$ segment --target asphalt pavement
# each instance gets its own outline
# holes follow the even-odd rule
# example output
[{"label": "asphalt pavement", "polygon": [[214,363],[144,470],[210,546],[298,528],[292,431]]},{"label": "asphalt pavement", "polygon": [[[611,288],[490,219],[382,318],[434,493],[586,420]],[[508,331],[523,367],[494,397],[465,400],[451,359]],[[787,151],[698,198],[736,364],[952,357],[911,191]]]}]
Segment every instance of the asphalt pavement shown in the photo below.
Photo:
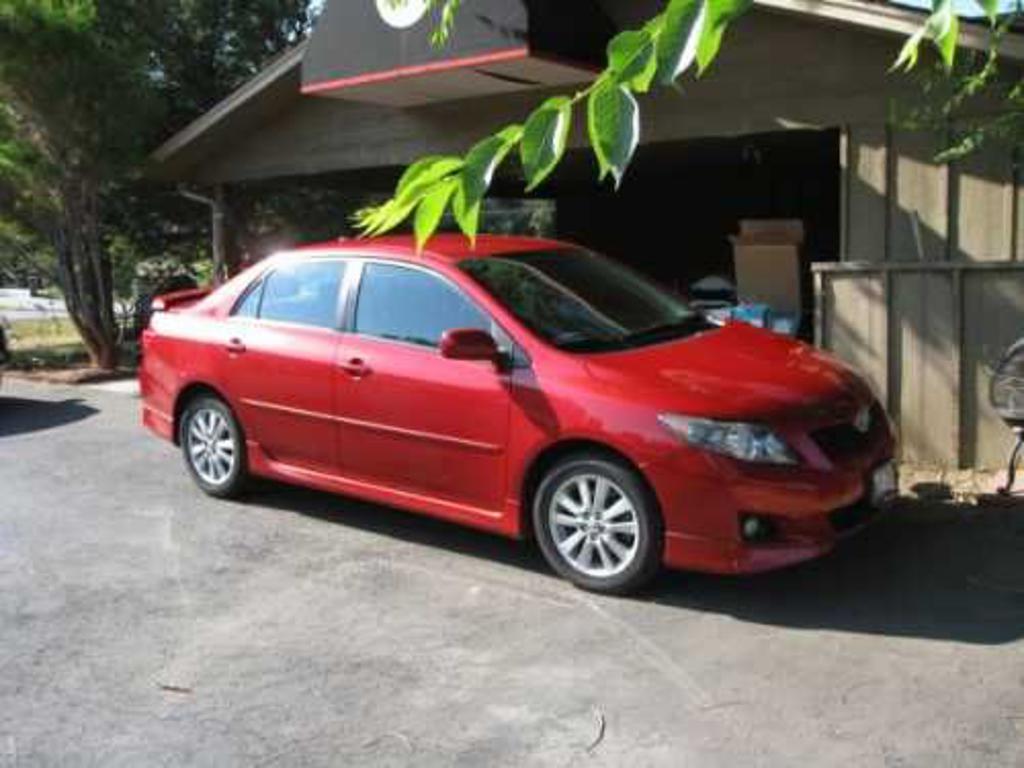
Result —
[{"label": "asphalt pavement", "polygon": [[585,594],[551,576],[532,547],[381,507],[263,482],[241,503],[214,502],[194,490],[176,450],[145,433],[131,389],[60,388],[6,379],[0,392],[0,766],[456,766],[1003,766],[1024,765],[1024,506],[907,503],[824,560],[775,574],[744,579],[668,574],[638,599],[607,599]]}]

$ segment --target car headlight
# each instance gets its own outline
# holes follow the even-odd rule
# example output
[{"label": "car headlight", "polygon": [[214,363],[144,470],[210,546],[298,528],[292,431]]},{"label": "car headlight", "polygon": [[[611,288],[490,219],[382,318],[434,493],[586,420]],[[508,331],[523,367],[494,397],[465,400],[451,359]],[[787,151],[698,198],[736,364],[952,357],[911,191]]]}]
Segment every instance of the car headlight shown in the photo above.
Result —
[{"label": "car headlight", "polygon": [[711,420],[668,413],[658,416],[660,423],[679,439],[693,447],[725,455],[742,461],[780,465],[793,465],[799,462],[798,457],[782,438],[766,427],[754,424]]}]

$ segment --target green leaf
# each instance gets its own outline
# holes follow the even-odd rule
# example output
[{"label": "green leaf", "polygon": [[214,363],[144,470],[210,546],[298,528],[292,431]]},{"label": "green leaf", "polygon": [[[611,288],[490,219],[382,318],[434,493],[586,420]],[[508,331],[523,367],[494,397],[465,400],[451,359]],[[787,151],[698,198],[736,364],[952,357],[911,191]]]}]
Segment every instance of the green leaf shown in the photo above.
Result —
[{"label": "green leaf", "polygon": [[671,0],[664,14],[664,27],[657,46],[658,78],[662,84],[671,84],[691,66],[695,59],[707,18],[708,0]]},{"label": "green leaf", "polygon": [[975,0],[983,9],[990,23],[994,25],[997,21],[1000,3],[999,0]]},{"label": "green leaf", "polygon": [[566,97],[555,97],[546,101],[530,116],[525,125],[520,146],[520,155],[527,182],[527,192],[531,192],[545,180],[557,166],[565,152],[572,120],[572,100]]},{"label": "green leaf", "polygon": [[932,42],[938,51],[947,70],[951,70],[954,63],[959,36],[959,19],[953,5],[953,0],[934,0],[934,11],[927,19],[923,26],[906,41],[892,69],[912,70],[918,63],[921,42],[926,39]]},{"label": "green leaf", "polygon": [[399,181],[393,198],[378,206],[368,207],[357,212],[353,218],[356,225],[364,236],[372,236],[384,233],[395,228],[409,217],[425,197],[433,192],[443,180],[451,178],[463,168],[464,162],[462,158],[454,156],[430,156],[413,163],[403,174]]},{"label": "green leaf", "polygon": [[712,0],[709,6],[708,16],[699,41],[697,51],[698,73],[702,75],[717,56],[727,27],[737,18],[746,12],[752,4],[752,0]]},{"label": "green leaf", "polygon": [[951,70],[954,63],[957,45],[959,38],[959,19],[952,5],[952,0],[943,0],[940,10],[931,18],[936,19],[934,32],[932,37],[939,51],[947,70]]},{"label": "green leaf", "polygon": [[[441,48],[448,44],[454,30],[456,17],[461,7],[462,0],[444,0],[441,12],[441,17],[431,35],[431,44],[436,48]],[[438,3],[442,0],[438,0],[434,4]]]},{"label": "green leaf", "polygon": [[649,25],[641,30],[631,30],[623,32],[613,38],[608,47],[608,62],[614,78],[637,92],[647,92],[657,72],[656,43],[653,30],[657,28]]},{"label": "green leaf", "polygon": [[470,239],[475,239],[482,200],[492,182],[495,173],[508,154],[521,139],[523,135],[523,127],[516,124],[510,126],[480,142],[467,153],[460,176],[460,183],[456,192],[453,210],[460,228]]},{"label": "green leaf", "polygon": [[453,156],[429,156],[418,161],[409,166],[403,174],[398,183],[395,195],[396,199],[402,196],[414,186],[421,187],[425,185],[430,186],[440,179],[461,169],[464,162],[462,158]]},{"label": "green leaf", "polygon": [[393,199],[379,206],[364,209],[356,213],[355,222],[362,231],[362,236],[371,237],[393,229],[407,219],[422,198],[422,194],[414,198],[404,201]]},{"label": "green leaf", "polygon": [[906,71],[912,70],[916,66],[919,56],[920,45],[924,38],[925,30],[922,28],[909,37],[904,44],[896,60],[889,71],[901,70]]},{"label": "green leaf", "polygon": [[454,195],[452,210],[461,231],[474,243],[478,232],[481,209],[482,197],[478,197],[475,202],[470,202],[465,189],[465,183],[463,179]]},{"label": "green leaf", "polygon": [[523,128],[518,125],[512,125],[498,133],[487,138],[477,144],[467,153],[461,174],[470,200],[478,199],[484,195],[492,182],[494,174],[509,152],[523,135]]},{"label": "green leaf", "polygon": [[635,99],[627,88],[611,81],[604,81],[592,91],[588,103],[588,129],[591,142],[598,160],[602,181],[608,174],[612,174],[618,187],[639,143],[639,108]]},{"label": "green leaf", "polygon": [[424,196],[418,207],[414,223],[414,230],[417,249],[418,253],[422,252],[423,247],[430,238],[436,231],[440,224],[447,206],[459,184],[458,178],[451,178],[440,182],[433,190]]}]

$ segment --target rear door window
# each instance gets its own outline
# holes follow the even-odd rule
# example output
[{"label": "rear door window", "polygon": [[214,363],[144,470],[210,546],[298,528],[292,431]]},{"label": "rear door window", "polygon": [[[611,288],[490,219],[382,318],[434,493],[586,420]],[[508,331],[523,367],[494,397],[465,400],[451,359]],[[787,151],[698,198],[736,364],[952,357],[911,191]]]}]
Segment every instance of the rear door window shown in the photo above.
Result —
[{"label": "rear door window", "polygon": [[264,279],[259,310],[259,319],[326,328],[337,328],[339,324],[339,296],[346,265],[340,261],[309,261],[285,265],[277,269]]},{"label": "rear door window", "polygon": [[258,318],[260,303],[262,296],[263,281],[262,278],[248,288],[246,293],[236,306],[234,310],[233,315],[237,317],[250,318]]}]

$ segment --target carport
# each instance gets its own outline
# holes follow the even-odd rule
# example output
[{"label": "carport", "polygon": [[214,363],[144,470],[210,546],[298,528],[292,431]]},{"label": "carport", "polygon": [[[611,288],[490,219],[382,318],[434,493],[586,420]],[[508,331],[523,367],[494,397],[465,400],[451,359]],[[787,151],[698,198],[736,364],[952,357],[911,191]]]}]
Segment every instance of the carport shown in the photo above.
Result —
[{"label": "carport", "polygon": [[[984,394],[985,369],[1024,326],[1023,197],[1009,152],[994,148],[962,165],[934,164],[935,137],[905,131],[891,120],[892,101],[913,102],[918,83],[887,72],[904,34],[921,22],[919,13],[862,0],[762,0],[733,29],[715,69],[699,82],[652,94],[645,102],[643,147],[619,194],[598,188],[582,130],[576,130],[568,163],[539,194],[553,215],[541,218],[546,229],[621,258],[680,290],[707,274],[731,275],[731,236],[743,219],[801,219],[807,232],[802,264],[807,331],[866,371],[900,427],[907,460],[947,466],[998,466],[1012,437],[989,409]],[[451,46],[440,51],[428,45],[429,24],[391,17],[375,3],[330,2],[312,38],[285,55],[153,153],[153,177],[215,187],[229,206],[233,186],[270,179],[329,184],[342,198],[388,193],[403,166],[425,154],[463,152],[481,136],[524,117],[546,94],[568,91],[589,77],[614,31],[643,22],[661,7],[657,0],[575,0],[557,5],[529,0],[478,0],[461,19]],[[512,163],[494,191],[506,211],[523,195]],[[1011,35],[1005,53],[1012,61],[1024,53],[1021,38]],[[983,46],[981,31],[967,28],[964,44]],[[338,209],[339,227],[349,210]]]}]

